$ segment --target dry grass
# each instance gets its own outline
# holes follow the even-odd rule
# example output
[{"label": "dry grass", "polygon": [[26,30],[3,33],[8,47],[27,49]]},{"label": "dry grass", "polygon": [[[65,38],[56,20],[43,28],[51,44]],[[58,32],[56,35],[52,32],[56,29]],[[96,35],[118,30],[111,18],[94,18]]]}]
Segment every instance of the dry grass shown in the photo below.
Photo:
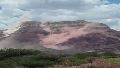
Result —
[{"label": "dry grass", "polygon": [[[107,61],[107,59],[98,59],[93,62],[94,63],[81,64],[81,66],[69,66],[57,65],[51,68],[120,68],[120,64],[118,63],[112,63],[112,61],[108,62],[110,61]],[[114,60],[113,62],[115,62]],[[111,59],[110,58],[110,60],[111,60]],[[119,62],[120,62],[120,61],[119,60]]]}]

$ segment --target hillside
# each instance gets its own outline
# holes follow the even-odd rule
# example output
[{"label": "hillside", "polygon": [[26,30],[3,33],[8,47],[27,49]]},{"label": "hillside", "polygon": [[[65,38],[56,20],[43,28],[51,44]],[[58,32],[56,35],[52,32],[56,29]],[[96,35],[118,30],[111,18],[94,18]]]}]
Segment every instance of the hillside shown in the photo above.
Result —
[{"label": "hillside", "polygon": [[76,21],[66,21],[52,22],[48,22],[44,23],[33,21],[28,21],[22,22],[20,26],[19,25],[19,29],[4,39],[0,41],[0,44],[5,46],[1,46],[1,48],[26,48],[42,50],[47,50],[52,49],[65,51],[70,53],[79,52],[92,52],[96,51],[99,52],[103,51],[118,52],[119,54],[120,48],[120,32],[109,28],[107,25],[101,23],[89,22],[82,20],[78,20]]}]

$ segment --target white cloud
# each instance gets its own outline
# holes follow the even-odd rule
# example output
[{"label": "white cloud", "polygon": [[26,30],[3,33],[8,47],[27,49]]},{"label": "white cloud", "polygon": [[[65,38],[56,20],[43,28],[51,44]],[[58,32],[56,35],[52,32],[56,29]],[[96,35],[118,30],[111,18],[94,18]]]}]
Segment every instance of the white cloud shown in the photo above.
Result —
[{"label": "white cloud", "polygon": [[1,2],[0,0],[0,4],[2,7],[9,8],[16,8],[23,4],[27,2],[26,0],[2,0]]},{"label": "white cloud", "polygon": [[120,4],[111,4],[110,5],[109,0],[4,0],[0,2],[0,6],[2,6],[2,9],[0,11],[0,22],[5,23],[12,23],[18,20],[21,16],[29,14],[28,16],[32,19],[34,20],[45,21],[52,21],[69,20],[73,20],[82,19],[86,20],[102,22],[109,25],[110,26],[115,29],[120,30]]},{"label": "white cloud", "polygon": [[24,3],[22,6],[19,7],[22,9],[53,9],[51,10],[60,9],[66,9],[77,10],[81,10],[90,9],[97,5],[105,4],[107,0],[101,1],[103,0],[25,0],[29,2]]}]

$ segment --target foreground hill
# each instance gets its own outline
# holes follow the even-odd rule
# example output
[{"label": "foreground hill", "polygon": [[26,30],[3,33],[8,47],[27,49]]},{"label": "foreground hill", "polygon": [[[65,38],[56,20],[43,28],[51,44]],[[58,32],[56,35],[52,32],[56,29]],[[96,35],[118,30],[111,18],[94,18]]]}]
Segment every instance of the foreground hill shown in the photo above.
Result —
[{"label": "foreground hill", "polygon": [[47,50],[52,49],[65,51],[70,53],[79,52],[88,52],[99,51],[97,52],[105,51],[118,52],[119,54],[120,48],[120,32],[109,28],[107,25],[100,23],[89,22],[82,20],[78,20],[76,21],[69,21],[51,22],[42,23],[40,22],[30,21],[22,22],[18,30],[11,34],[7,37],[1,41],[0,42],[1,48],[30,48],[42,50]]}]

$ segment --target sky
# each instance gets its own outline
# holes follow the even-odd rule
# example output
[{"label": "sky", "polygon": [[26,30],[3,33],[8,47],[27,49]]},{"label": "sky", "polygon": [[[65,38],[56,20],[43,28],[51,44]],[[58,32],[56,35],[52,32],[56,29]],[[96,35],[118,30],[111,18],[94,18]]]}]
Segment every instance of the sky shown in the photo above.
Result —
[{"label": "sky", "polygon": [[12,28],[14,27],[21,22],[29,20],[40,21],[44,22],[47,21],[55,21],[72,20],[84,20],[98,22],[106,24],[111,27],[111,28],[116,30],[120,30],[120,0],[0,0],[0,29]]}]

